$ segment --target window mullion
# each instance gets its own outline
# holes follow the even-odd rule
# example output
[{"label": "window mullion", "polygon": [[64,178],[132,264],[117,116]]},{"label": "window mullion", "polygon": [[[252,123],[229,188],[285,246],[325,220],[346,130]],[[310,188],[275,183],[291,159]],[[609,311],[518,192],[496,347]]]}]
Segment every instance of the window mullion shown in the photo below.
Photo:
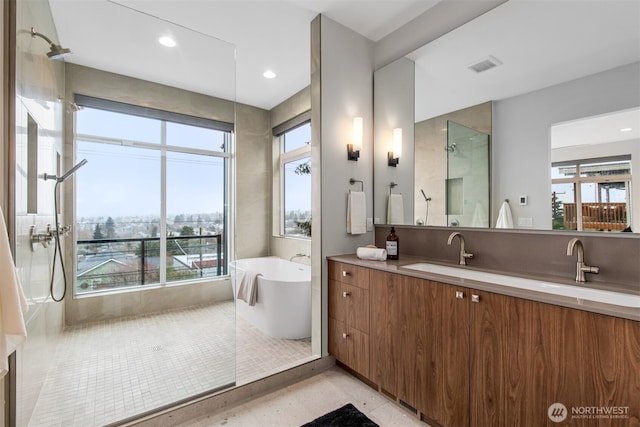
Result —
[{"label": "window mullion", "polygon": [[161,196],[160,205],[160,258],[159,262],[160,274],[160,285],[166,285],[167,281],[166,268],[167,238],[167,210],[166,206],[167,180],[167,162],[166,149],[167,135],[166,122],[161,120],[161,168],[160,198]]}]

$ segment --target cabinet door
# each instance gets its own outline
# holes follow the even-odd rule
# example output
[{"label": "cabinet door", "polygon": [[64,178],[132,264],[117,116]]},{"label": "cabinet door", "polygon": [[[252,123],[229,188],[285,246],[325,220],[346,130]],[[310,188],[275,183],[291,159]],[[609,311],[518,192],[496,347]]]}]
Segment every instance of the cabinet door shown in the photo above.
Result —
[{"label": "cabinet door", "polygon": [[[546,391],[547,401],[538,400],[531,403],[536,405],[529,407],[528,419],[534,419],[542,412],[545,416],[549,405],[556,402],[562,403],[568,410],[570,419],[574,408],[581,415],[593,408],[606,412],[600,418],[575,420],[577,425],[623,426],[640,425],[640,323],[611,316],[534,302],[530,302],[534,308],[535,319],[540,325],[532,339],[532,350],[537,350],[535,361],[545,361],[544,368],[530,374],[536,379],[534,391]],[[613,408],[621,408],[627,416],[612,418],[607,416]],[[547,425],[559,425],[547,421]]]},{"label": "cabinet door", "polygon": [[[479,296],[479,302],[471,304],[471,425],[511,426],[516,425],[554,426],[560,425],[550,419],[548,413],[550,405],[561,402],[566,409],[567,423],[574,425],[626,426],[640,424],[640,335],[640,323],[608,316],[485,292],[472,292]],[[625,408],[628,418],[583,418],[571,421],[573,409],[584,412],[596,408],[615,408]]]},{"label": "cabinet door", "polygon": [[417,384],[425,406],[419,408],[425,416],[443,426],[454,427],[469,426],[469,293],[468,289],[430,281],[423,296],[424,312],[421,317],[425,319],[424,324],[429,326],[424,335],[424,349],[418,348],[418,354],[424,351],[425,357],[426,376],[423,384]]},{"label": "cabinet door", "polygon": [[[546,421],[540,417],[534,420],[526,418],[526,407],[531,401],[542,397],[542,390],[533,393],[535,380],[529,377],[530,367],[526,365],[531,354],[529,350],[530,336],[541,325],[533,321],[532,307],[529,301],[486,292],[472,291],[472,297],[478,301],[471,303],[470,331],[471,337],[471,388],[470,392],[471,414],[471,425],[511,426],[516,425],[546,425]],[[544,369],[544,356],[537,360],[530,360],[540,369]],[[542,415],[546,416],[546,410]]]},{"label": "cabinet door", "polygon": [[[469,316],[468,293],[466,289],[435,282],[404,277],[402,299],[408,310],[403,310],[401,317],[402,342],[401,347],[402,382],[399,386],[401,398],[415,407],[429,420],[448,427],[468,426],[469,360],[469,328]],[[456,292],[461,292],[462,298],[456,298]]]},{"label": "cabinet door", "polygon": [[399,314],[400,306],[399,295],[402,276],[373,270],[370,273],[370,302],[371,306],[370,349],[370,369],[371,379],[381,387],[386,392],[396,396],[398,392],[397,385],[399,374],[398,358],[399,332]]}]

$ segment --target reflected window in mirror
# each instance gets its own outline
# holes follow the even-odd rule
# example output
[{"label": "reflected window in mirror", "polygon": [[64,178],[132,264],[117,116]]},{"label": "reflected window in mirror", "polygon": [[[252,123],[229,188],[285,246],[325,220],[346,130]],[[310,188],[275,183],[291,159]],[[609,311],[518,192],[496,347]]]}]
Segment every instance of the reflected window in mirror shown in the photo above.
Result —
[{"label": "reflected window in mirror", "polygon": [[556,163],[552,165],[552,202],[553,228],[562,230],[599,231],[613,232],[620,231],[631,231],[632,206],[631,201],[631,156],[621,156],[620,157]]}]

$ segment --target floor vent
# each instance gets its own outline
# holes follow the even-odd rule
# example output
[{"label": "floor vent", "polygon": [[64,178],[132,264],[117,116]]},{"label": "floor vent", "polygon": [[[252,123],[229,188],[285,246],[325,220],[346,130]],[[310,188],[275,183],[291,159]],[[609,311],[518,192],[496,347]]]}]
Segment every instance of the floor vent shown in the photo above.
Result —
[{"label": "floor vent", "polygon": [[400,399],[398,401],[402,406],[415,414],[419,413],[418,412],[418,410],[410,405],[404,401]]}]

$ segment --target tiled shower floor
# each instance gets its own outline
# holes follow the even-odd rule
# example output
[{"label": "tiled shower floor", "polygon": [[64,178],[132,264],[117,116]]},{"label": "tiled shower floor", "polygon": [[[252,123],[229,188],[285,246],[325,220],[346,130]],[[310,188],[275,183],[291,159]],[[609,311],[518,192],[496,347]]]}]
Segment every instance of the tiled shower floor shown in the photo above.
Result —
[{"label": "tiled shower floor", "polygon": [[64,331],[59,344],[29,425],[34,427],[47,426],[103,426],[232,383],[235,378],[237,384],[242,384],[311,359],[311,340],[282,340],[268,337],[238,317],[234,333],[235,310],[233,302],[224,302],[208,306],[172,311],[160,314],[139,316],[69,328]]}]

